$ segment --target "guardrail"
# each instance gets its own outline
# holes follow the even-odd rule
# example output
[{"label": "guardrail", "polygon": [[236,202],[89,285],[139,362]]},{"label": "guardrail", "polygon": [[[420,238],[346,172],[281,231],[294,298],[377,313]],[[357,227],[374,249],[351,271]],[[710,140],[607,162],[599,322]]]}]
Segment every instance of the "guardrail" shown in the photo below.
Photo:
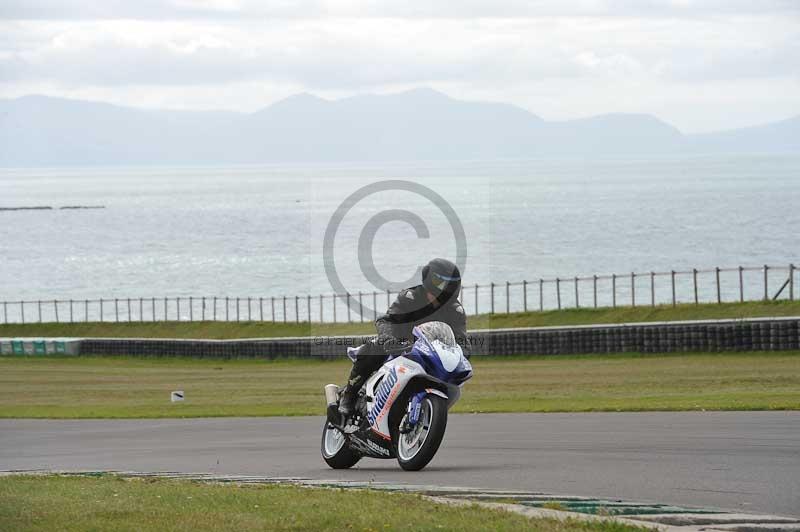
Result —
[{"label": "guardrail", "polygon": [[[656,306],[665,304],[722,302],[785,299],[794,300],[798,268],[790,263],[786,266],[743,267],[639,272],[620,274],[542,278],[512,282],[462,285],[461,300],[469,315],[519,312],[588,307]],[[114,322],[204,321],[312,322],[342,323],[375,320],[377,311],[364,312],[365,305],[375,310],[385,301],[387,308],[396,294],[389,292],[366,291],[356,293],[254,297],[208,296],[151,297],[80,299],[52,299],[0,302],[1,323]]]}]

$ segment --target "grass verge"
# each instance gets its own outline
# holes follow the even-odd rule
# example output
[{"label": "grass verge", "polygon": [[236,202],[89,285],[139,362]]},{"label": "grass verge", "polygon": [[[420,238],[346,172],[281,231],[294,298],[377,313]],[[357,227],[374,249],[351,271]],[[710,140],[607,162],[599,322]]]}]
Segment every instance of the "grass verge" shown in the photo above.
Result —
[{"label": "grass verge", "polygon": [[91,477],[57,476],[0,476],[0,529],[21,531],[73,531],[96,530],[113,531],[132,530],[143,531],[294,530],[412,530],[509,531],[524,530],[620,532],[643,530],[616,522],[587,522],[575,520],[533,519],[509,512],[472,506],[457,507],[433,502],[412,494],[309,488],[281,485],[226,485],[155,479],[125,479],[111,476]]},{"label": "grass verge", "polygon": [[[324,409],[323,386],[327,383],[344,381],[351,364],[347,361],[284,360],[280,361],[96,358],[0,357],[0,418],[130,418],[301,415],[321,415]],[[462,398],[454,407],[454,412],[554,412],[726,410],[800,410],[800,351],[703,354],[541,356],[498,359],[472,358],[476,376],[466,384]],[[169,403],[171,390],[184,390],[187,399],[181,403]]]},{"label": "grass verge", "polygon": [[[317,323],[222,322],[183,322],[125,323],[92,322],[84,323],[9,324],[0,326],[0,337],[27,336],[56,337],[131,337],[154,338],[197,338],[220,339],[266,337],[348,335],[374,334],[374,326],[370,323],[321,324]],[[760,301],[755,302],[645,307],[626,307],[591,309],[585,308],[554,311],[469,316],[469,326],[471,330],[497,328],[663,321],[759,317],[800,316],[800,301]]]}]

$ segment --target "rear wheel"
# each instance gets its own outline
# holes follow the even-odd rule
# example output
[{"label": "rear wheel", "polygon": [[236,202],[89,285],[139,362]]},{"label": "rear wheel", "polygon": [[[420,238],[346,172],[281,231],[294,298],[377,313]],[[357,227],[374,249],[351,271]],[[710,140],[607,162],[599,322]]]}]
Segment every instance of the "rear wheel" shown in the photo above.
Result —
[{"label": "rear wheel", "polygon": [[395,448],[398,462],[403,469],[409,471],[417,471],[422,469],[431,461],[438,449],[443,439],[447,422],[447,402],[443,398],[433,395],[427,395],[422,399],[419,420],[412,430],[404,434],[396,433]]},{"label": "rear wheel", "polygon": [[351,449],[347,444],[347,439],[343,433],[326,421],[323,428],[321,447],[321,452],[324,460],[332,469],[346,469],[351,467],[357,463],[360,459],[361,455]]}]

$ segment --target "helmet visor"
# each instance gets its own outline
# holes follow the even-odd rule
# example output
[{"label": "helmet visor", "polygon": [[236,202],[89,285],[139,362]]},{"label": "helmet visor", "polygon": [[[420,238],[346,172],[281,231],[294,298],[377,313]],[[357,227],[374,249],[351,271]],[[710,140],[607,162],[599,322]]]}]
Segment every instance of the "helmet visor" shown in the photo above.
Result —
[{"label": "helmet visor", "polygon": [[458,276],[450,276],[444,275],[434,272],[432,272],[430,276],[430,283],[432,288],[439,292],[449,288],[451,291],[460,285],[461,278]]}]

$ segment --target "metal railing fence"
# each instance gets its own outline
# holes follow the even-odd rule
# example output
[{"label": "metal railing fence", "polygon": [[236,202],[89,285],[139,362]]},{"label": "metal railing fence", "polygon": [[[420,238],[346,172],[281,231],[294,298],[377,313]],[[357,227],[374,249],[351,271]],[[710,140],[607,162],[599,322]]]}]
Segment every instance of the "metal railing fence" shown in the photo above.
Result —
[{"label": "metal railing fence", "polygon": [[[759,300],[795,299],[798,267],[791,264],[787,266],[769,266],[635,272],[620,274],[543,278],[500,283],[462,285],[461,300],[468,315],[539,311],[573,308],[625,307],[754,301]],[[378,317],[375,309],[388,307],[397,293],[372,291],[355,293],[256,297],[205,296],[78,299],[57,299],[0,302],[0,323],[154,322],[175,321],[230,321],[346,323],[370,321]]]}]

